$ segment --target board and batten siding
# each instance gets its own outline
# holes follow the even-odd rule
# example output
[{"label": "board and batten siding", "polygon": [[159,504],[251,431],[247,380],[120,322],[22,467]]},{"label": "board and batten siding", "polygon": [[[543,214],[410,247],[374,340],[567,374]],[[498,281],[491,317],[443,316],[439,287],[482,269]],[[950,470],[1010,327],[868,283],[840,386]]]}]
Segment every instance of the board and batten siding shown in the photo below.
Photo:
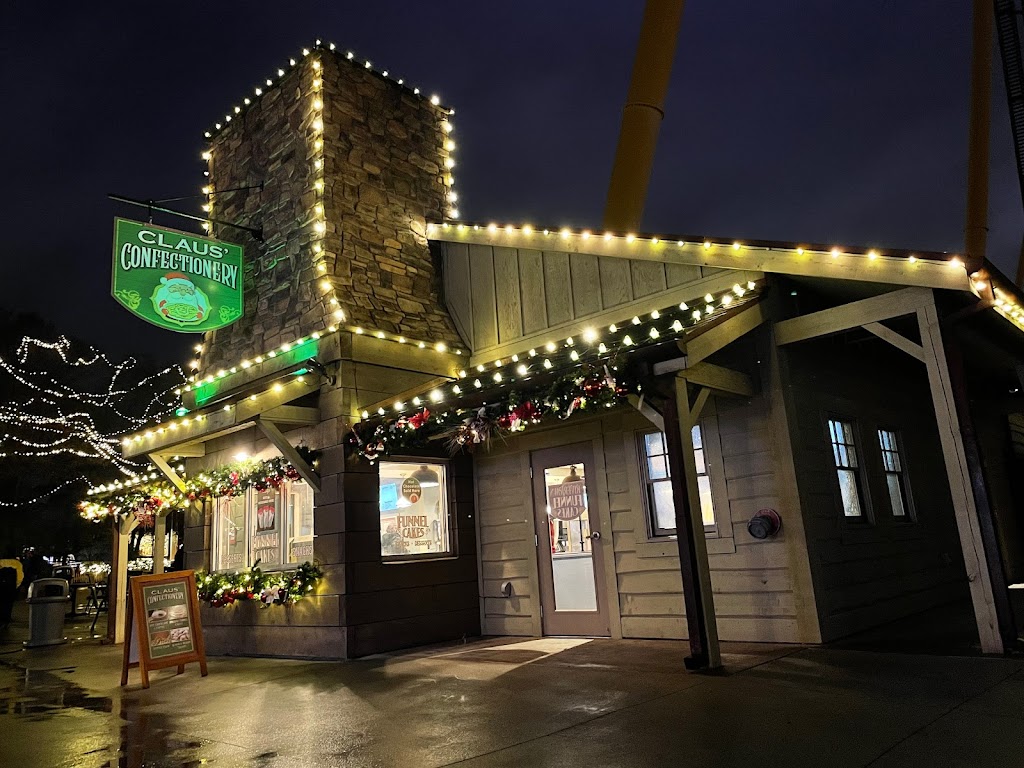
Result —
[{"label": "board and batten siding", "polygon": [[[844,637],[943,604],[968,598],[967,583],[947,478],[924,366],[880,340],[869,338],[854,346],[841,336],[784,346],[792,446],[823,641]],[[853,428],[860,466],[864,519],[845,519],[828,429],[828,418],[850,422]],[[896,431],[912,515],[903,519],[892,516],[878,439],[878,429]]]},{"label": "board and batten siding", "polygon": [[555,250],[537,250],[435,241],[443,259],[444,300],[461,335],[475,356],[485,354],[549,331],[569,328],[573,325],[619,308],[625,316],[678,303],[681,290],[688,299],[758,277],[756,273],[563,252]]},{"label": "board and batten siding", "polygon": [[[652,539],[648,536],[637,434],[653,427],[630,408],[618,408],[598,418],[580,419],[574,427],[538,428],[494,446],[476,460],[482,628],[485,634],[541,635],[533,502],[529,470],[531,451],[588,440],[594,445],[598,465],[605,467],[604,482],[592,484],[594,516],[606,516],[612,530],[603,537],[605,568],[615,568],[607,577],[615,586],[611,634],[629,638],[686,638],[687,630],[677,549],[673,538]],[[797,550],[784,533],[763,543],[746,533],[746,521],[762,507],[780,508],[771,444],[771,429],[762,398],[749,401],[718,401],[715,412],[703,420],[719,519],[718,535],[707,539],[719,633],[722,640],[806,642],[808,632],[802,627],[791,569],[792,558],[806,558],[802,546]],[[502,584],[512,583],[512,598],[502,597]]]}]

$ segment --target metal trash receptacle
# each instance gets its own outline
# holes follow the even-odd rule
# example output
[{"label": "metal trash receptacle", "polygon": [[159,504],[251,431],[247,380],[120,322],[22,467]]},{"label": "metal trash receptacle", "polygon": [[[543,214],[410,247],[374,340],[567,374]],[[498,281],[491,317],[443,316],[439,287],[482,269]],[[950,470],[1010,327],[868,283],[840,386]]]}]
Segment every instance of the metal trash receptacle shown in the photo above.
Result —
[{"label": "metal trash receptacle", "polygon": [[27,648],[60,644],[66,642],[64,635],[64,622],[66,606],[69,599],[69,585],[66,580],[58,578],[45,578],[34,581],[29,585],[27,601],[29,605],[29,640],[24,643]]}]

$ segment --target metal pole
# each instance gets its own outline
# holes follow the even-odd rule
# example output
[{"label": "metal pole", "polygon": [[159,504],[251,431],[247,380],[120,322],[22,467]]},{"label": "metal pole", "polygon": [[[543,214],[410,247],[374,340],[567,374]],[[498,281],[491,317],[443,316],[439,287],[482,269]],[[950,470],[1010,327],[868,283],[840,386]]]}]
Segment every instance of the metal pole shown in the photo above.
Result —
[{"label": "metal pole", "polygon": [[993,12],[991,0],[973,0],[973,22],[968,163],[965,239],[965,263],[969,275],[983,268],[986,253],[988,199],[992,79],[993,29]]},{"label": "metal pole", "polygon": [[612,171],[604,217],[605,228],[617,231],[635,231],[640,225],[661,122],[664,116],[664,106],[685,0],[648,0],[644,12],[639,41]]}]

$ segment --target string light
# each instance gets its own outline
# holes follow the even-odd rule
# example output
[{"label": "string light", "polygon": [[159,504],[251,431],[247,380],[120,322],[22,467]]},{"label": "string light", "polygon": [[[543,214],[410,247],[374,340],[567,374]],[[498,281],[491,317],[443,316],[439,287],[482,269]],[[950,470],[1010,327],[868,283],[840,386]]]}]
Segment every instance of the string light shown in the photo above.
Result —
[{"label": "string light", "polygon": [[[363,60],[359,66],[363,71],[368,71],[397,85],[447,116],[453,113],[451,109],[444,107],[441,98],[436,94],[432,94],[428,97],[422,93],[420,88],[407,86],[403,78],[394,78],[387,69],[375,70],[370,60]],[[270,78],[265,79],[266,88],[257,87],[252,91],[256,97],[260,97],[288,74],[284,68],[277,68],[276,73],[277,80]],[[353,51],[348,51],[343,54],[337,50],[336,44],[328,43],[326,50],[347,61],[357,65],[358,61]],[[318,41],[313,45],[302,49],[303,58],[309,57],[313,51],[324,52],[324,46]],[[204,138],[211,138],[222,129],[222,123],[215,123],[214,127],[204,132]],[[252,100],[247,98],[243,100],[245,107],[233,106],[232,110],[235,115],[245,112],[245,108],[251,106]],[[311,65],[314,72],[318,73],[322,71],[322,63],[318,58],[314,58]],[[288,59],[289,70],[301,64],[294,56]],[[231,115],[225,115],[225,120],[230,123]]]},{"label": "string light", "polygon": [[[120,448],[125,433],[143,426],[152,419],[159,420],[175,410],[184,376],[177,366],[144,376],[131,357],[117,364],[90,347],[85,355],[76,354],[67,338],[62,336],[53,342],[27,337],[22,339],[12,359],[0,358],[0,371],[9,378],[9,401],[0,405],[0,458],[49,459],[60,456],[72,456],[99,461],[122,475],[136,474],[139,463],[123,458]],[[84,478],[68,479],[31,499],[0,502],[2,507],[18,507],[33,504]],[[72,382],[85,382],[87,389],[76,389]]]},{"label": "string light", "polygon": [[[740,256],[765,252],[783,256],[790,254],[806,261],[815,257],[829,257],[836,260],[840,255],[859,256],[870,261],[886,262],[895,265],[914,265],[925,261],[935,264],[945,264],[952,269],[964,269],[964,264],[960,257],[939,253],[932,253],[922,256],[915,254],[884,254],[873,248],[857,254],[834,247],[830,249],[817,249],[795,244],[768,244],[751,246],[738,241],[726,243],[717,243],[709,239],[696,240],[630,233],[616,233],[607,231],[602,234],[604,242],[620,241],[631,245],[655,248],[657,254],[664,254],[666,248],[676,247],[680,252],[695,255],[696,250],[702,248],[707,252],[715,248],[730,248]],[[532,225],[517,226],[510,224],[500,226],[494,222],[485,227],[492,236],[502,231],[514,242],[524,238],[533,237],[538,230]],[[592,233],[588,230],[576,231],[566,227],[555,229],[546,228],[541,231],[545,237],[557,232],[561,239],[586,241],[590,239]],[[467,224],[456,229],[462,238],[471,237],[470,233],[479,231],[481,226],[477,224]],[[428,222],[427,229],[428,237],[436,237],[438,226],[445,228],[444,223]],[[602,250],[583,251],[600,255]],[[728,266],[735,268],[736,261],[732,260]]]},{"label": "string light", "polygon": [[[677,307],[662,309],[654,308],[647,314],[648,320],[640,320],[639,315],[630,321],[638,337],[624,334],[620,341],[598,341],[597,333],[585,328],[579,338],[567,337],[559,344],[552,340],[545,345],[548,356],[538,357],[534,349],[510,356],[517,365],[508,372],[494,371],[491,386],[515,386],[516,382],[527,379],[538,373],[564,369],[569,365],[599,364],[627,348],[656,345],[683,334],[708,315],[736,305],[746,295],[746,302],[756,298],[757,283],[749,282],[746,288],[738,284],[716,295],[704,295],[705,310],[689,313],[685,302]],[[387,407],[401,414],[406,410],[406,403],[397,400]],[[448,394],[456,398],[464,392],[457,383],[448,388]],[[444,394],[445,387],[433,389],[427,397],[434,400],[438,392]],[[478,390],[485,388],[484,382],[478,378],[473,381],[474,388]],[[477,372],[483,373],[489,367],[481,363],[476,365]],[[494,368],[502,367],[504,360],[495,360]],[[613,324],[610,329],[613,334],[617,327]]]}]

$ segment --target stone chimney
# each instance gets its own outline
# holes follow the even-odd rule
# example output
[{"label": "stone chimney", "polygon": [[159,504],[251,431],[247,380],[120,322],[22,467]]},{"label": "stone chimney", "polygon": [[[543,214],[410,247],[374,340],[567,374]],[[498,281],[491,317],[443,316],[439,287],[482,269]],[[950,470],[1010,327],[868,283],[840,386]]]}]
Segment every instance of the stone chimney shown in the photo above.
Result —
[{"label": "stone chimney", "polygon": [[245,312],[237,323],[206,335],[199,374],[203,375],[302,337],[334,327],[457,347],[464,346],[442,300],[439,264],[426,241],[426,222],[441,220],[449,212],[450,168],[448,109],[337,51],[316,48],[228,113],[211,135],[209,149],[210,217],[263,229],[262,243],[241,230],[214,225],[215,236],[245,245]]}]

